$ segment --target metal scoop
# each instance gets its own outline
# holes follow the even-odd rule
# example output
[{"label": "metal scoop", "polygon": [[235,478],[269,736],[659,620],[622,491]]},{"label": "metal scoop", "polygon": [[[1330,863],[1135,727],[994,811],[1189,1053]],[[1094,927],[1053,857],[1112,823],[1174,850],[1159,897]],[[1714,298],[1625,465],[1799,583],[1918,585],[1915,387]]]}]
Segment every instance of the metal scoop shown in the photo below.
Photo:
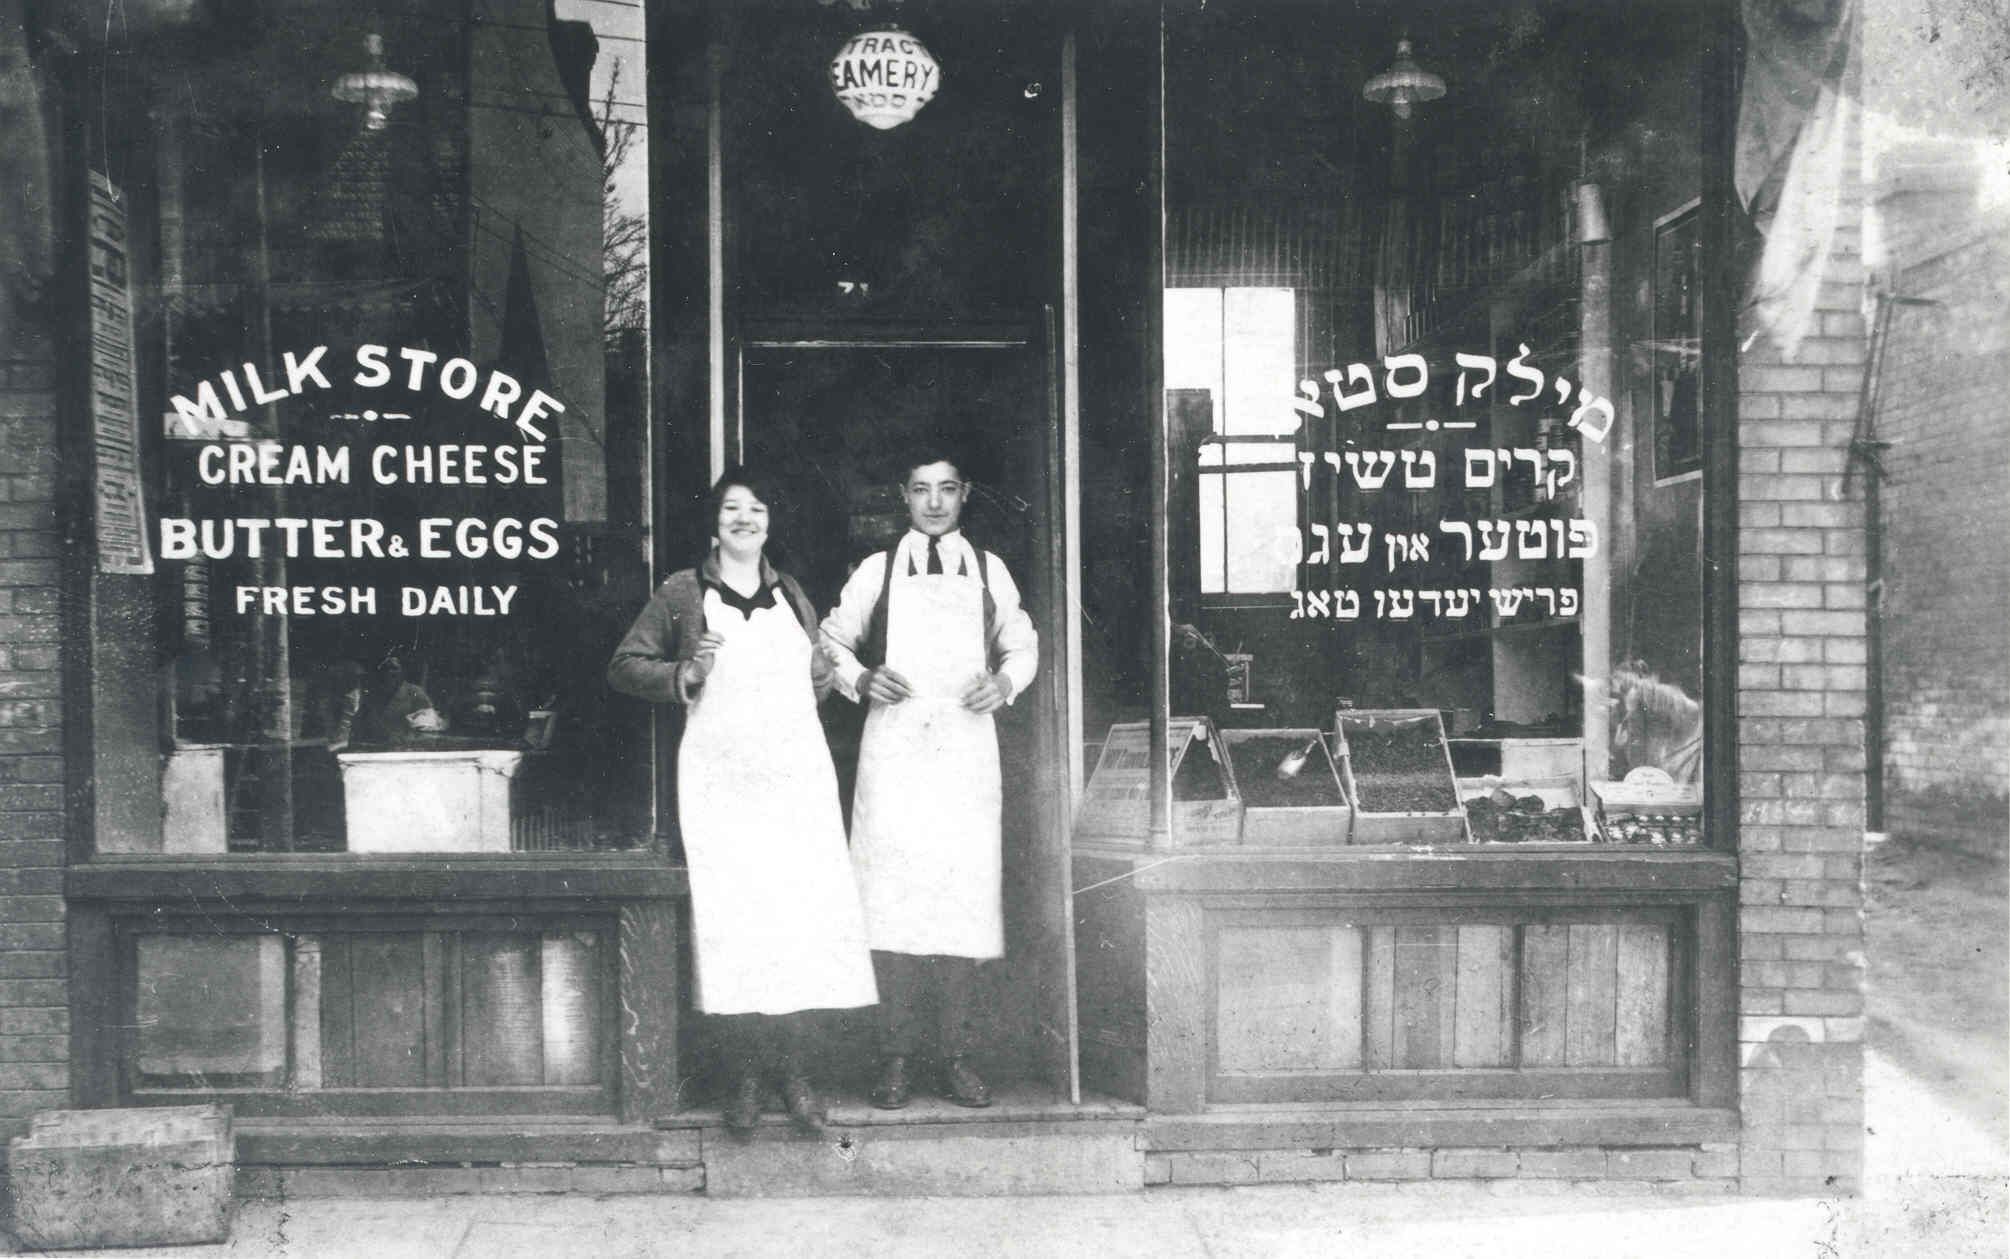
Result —
[{"label": "metal scoop", "polygon": [[1274,777],[1280,781],[1289,781],[1302,774],[1314,751],[1320,744],[1320,740],[1315,736],[1306,746],[1289,754],[1281,760],[1274,772]]}]

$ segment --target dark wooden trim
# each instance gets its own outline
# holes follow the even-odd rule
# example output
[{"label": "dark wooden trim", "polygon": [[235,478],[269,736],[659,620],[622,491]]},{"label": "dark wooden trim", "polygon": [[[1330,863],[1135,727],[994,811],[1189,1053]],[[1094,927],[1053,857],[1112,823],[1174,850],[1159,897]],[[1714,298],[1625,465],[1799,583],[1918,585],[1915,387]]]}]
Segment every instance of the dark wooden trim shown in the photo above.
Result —
[{"label": "dark wooden trim", "polygon": [[137,1107],[229,1103],[237,1116],[281,1118],[323,1118],[336,1114],[360,1119],[426,1115],[474,1117],[492,1115],[609,1117],[613,1110],[613,1087],[589,1085],[508,1088],[402,1089],[336,1088],[289,1093],[277,1090],[134,1090],[125,1103]]},{"label": "dark wooden trim", "polygon": [[1703,665],[1705,834],[1726,850],[1736,852],[1739,827],[1737,759],[1739,403],[1737,312],[1741,293],[1734,172],[1741,31],[1736,0],[1709,0],[1702,13],[1705,29],[1702,76],[1700,244],[1702,249],[1700,422],[1703,453]]},{"label": "dark wooden trim", "polygon": [[683,928],[678,906],[660,900],[626,904],[621,912],[618,937],[618,1011],[620,1079],[620,1112],[625,1122],[646,1122],[681,1110],[684,1102],[679,1057],[679,965]]},{"label": "dark wooden trim", "polygon": [[1170,434],[1164,394],[1166,163],[1165,9],[1162,0],[1153,13],[1151,80],[1155,87],[1149,124],[1150,170],[1147,197],[1155,212],[1147,247],[1145,298],[1141,320],[1145,417],[1149,425],[1149,522],[1151,655],[1149,733],[1149,846],[1157,850],[1171,848],[1171,763],[1169,742],[1171,642],[1170,637],[1170,495],[1171,477]]},{"label": "dark wooden trim", "polygon": [[1508,852],[1466,850],[1431,854],[1339,852],[1312,857],[1196,854],[1140,870],[1134,879],[1145,893],[1196,893],[1345,891],[1433,891],[1498,894],[1516,891],[1573,893],[1626,892],[1681,895],[1727,889],[1736,886],[1736,863],[1726,854],[1705,851],[1636,853],[1607,850],[1549,856]]},{"label": "dark wooden trim", "polygon": [[689,894],[685,871],[643,852],[600,860],[557,860],[499,855],[491,858],[441,857],[404,861],[337,855],[267,855],[208,860],[167,857],[102,860],[73,866],[66,872],[66,893],[71,900],[198,905],[229,909],[273,902],[299,909],[350,907],[359,902],[403,902],[534,901],[554,903],[672,898]]},{"label": "dark wooden trim", "polygon": [[1511,1103],[1450,1103],[1397,1107],[1332,1105],[1297,1108],[1217,1108],[1202,1116],[1151,1115],[1146,1121],[1146,1149],[1157,1152],[1227,1149],[1324,1149],[1402,1147],[1534,1146],[1538,1147],[1687,1145],[1736,1141],[1741,1126],[1736,1111],[1663,1103],[1619,1102],[1612,1103],[1519,1101]]},{"label": "dark wooden trim", "polygon": [[235,1125],[237,1161],[240,1166],[389,1165],[409,1166],[538,1162],[629,1163],[692,1166],[702,1162],[698,1132],[661,1132],[649,1127],[511,1120],[507,1125],[455,1123],[358,1124],[297,1123],[251,1119]]},{"label": "dark wooden trim", "polygon": [[1736,1020],[1738,1008],[1735,907],[1729,899],[1713,899],[1697,906],[1694,927],[1694,959],[1690,1007],[1693,1011],[1692,1079],[1693,1099],[1703,1106],[1734,1106],[1737,1102]]},{"label": "dark wooden trim", "polygon": [[1215,1104],[1315,1103],[1323,1101],[1373,1101],[1433,1103],[1451,1099],[1677,1099],[1683,1095],[1683,1074],[1676,1068],[1587,1067],[1546,1069],[1433,1069],[1326,1072],[1221,1073],[1209,1080],[1209,1102]]},{"label": "dark wooden trim", "polygon": [[1388,905],[1385,897],[1355,903],[1309,904],[1296,898],[1287,906],[1247,899],[1225,907],[1210,897],[1204,904],[1210,931],[1223,927],[1288,928],[1292,927],[1399,926],[1498,926],[1558,924],[1659,925],[1675,929],[1686,916],[1682,906],[1661,905],[1564,903],[1530,907],[1512,903]]},{"label": "dark wooden trim", "polygon": [[110,915],[99,907],[71,906],[67,922],[70,1013],[70,1050],[72,1101],[85,1108],[117,1105],[119,1089],[118,1037],[114,1029],[119,1025],[115,939]]}]

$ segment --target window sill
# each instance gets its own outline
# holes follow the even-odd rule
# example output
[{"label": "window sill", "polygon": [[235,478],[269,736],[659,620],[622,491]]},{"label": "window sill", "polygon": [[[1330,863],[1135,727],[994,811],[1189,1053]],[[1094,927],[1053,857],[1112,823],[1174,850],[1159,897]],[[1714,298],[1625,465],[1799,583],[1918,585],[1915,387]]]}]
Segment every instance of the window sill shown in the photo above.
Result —
[{"label": "window sill", "polygon": [[1142,892],[1169,894],[1314,891],[1539,892],[1616,891],[1683,896],[1733,890],[1738,879],[1735,857],[1708,849],[1635,848],[1608,845],[1504,846],[1463,846],[1453,849],[1338,847],[1309,854],[1306,850],[1197,849],[1143,850],[1138,847],[1077,844],[1072,856],[1134,863],[1134,882]]},{"label": "window sill", "polygon": [[66,894],[72,901],[212,903],[223,907],[243,901],[288,901],[310,906],[328,903],[458,901],[611,901],[681,897],[689,892],[686,872],[651,852],[514,854],[475,855],[251,854],[229,857],[120,856],[73,866],[66,873]]}]

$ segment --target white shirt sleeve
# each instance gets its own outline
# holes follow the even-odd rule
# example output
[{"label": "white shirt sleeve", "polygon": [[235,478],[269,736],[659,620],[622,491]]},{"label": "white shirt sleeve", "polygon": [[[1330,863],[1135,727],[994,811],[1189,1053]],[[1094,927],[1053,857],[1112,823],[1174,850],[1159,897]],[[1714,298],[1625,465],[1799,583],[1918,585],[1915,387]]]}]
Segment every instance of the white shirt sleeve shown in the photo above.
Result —
[{"label": "white shirt sleeve", "polygon": [[833,660],[837,689],[854,703],[859,701],[858,685],[865,669],[856,656],[884,582],[886,552],[876,552],[863,560],[846,581],[837,604],[821,623],[821,637]]},{"label": "white shirt sleeve", "polygon": [[1022,604],[1020,593],[1006,566],[995,554],[987,552],[987,570],[990,589],[995,609],[995,621],[991,646],[1000,659],[998,671],[1011,683],[1011,697],[1007,703],[1015,702],[1033,680],[1038,668],[1039,646],[1038,633]]}]

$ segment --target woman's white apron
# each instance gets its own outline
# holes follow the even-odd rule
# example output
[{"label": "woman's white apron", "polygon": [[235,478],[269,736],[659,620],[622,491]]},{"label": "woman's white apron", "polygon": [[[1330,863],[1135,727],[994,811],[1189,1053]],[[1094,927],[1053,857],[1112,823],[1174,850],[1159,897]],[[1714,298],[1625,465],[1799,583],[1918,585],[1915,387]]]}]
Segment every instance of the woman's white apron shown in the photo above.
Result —
[{"label": "woman's white apron", "polygon": [[964,710],[959,697],[987,668],[982,582],[976,575],[896,575],[888,589],[886,664],[906,678],[914,694],[900,704],[873,704],[864,727],[852,819],[852,849],[873,949],[994,959],[1003,955],[999,756],[993,717]]},{"label": "woman's white apron", "polygon": [[858,891],[847,853],[834,769],[817,714],[808,656],[813,647],[784,594],[746,618],[709,589],[705,596],[706,625],[726,640],[689,716],[679,753],[679,807],[693,906],[697,1005],[707,1013],[767,1013],[871,1005],[877,998]]}]

